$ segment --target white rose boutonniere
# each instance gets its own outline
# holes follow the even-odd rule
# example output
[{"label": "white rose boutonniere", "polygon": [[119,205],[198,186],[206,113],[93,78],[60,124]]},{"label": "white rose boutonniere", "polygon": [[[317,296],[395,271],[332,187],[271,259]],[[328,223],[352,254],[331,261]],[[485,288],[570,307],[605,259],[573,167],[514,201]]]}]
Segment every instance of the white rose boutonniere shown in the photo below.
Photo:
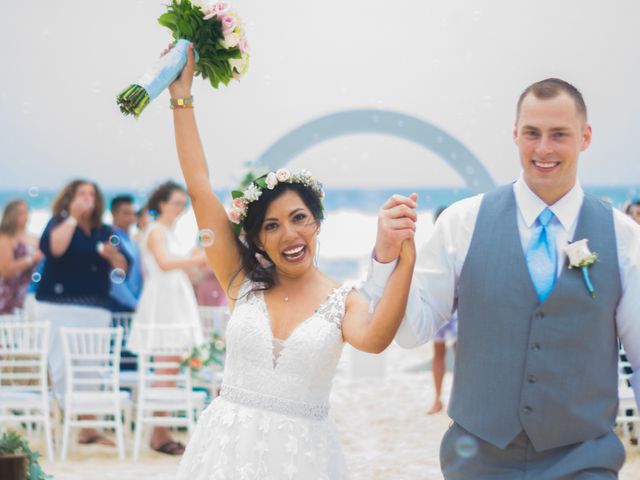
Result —
[{"label": "white rose boutonniere", "polygon": [[582,272],[585,283],[589,292],[594,299],[596,294],[589,277],[589,268],[598,261],[598,257],[596,253],[589,250],[587,239],[582,239],[569,244],[562,250],[567,254],[569,263],[569,269],[576,268],[580,268]]}]

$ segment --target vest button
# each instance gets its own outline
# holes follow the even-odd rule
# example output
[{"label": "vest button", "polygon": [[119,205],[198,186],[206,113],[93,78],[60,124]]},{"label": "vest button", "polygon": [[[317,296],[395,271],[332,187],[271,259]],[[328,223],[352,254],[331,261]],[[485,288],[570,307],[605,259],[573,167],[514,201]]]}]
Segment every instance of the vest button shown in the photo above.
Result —
[{"label": "vest button", "polygon": [[527,378],[528,383],[532,383],[530,384],[536,383],[537,379],[538,378],[534,375],[529,374]]},{"label": "vest button", "polygon": [[522,409],[522,413],[527,415],[531,413],[533,409],[529,406],[524,406]]},{"label": "vest button", "polygon": [[542,350],[540,344],[536,343],[534,343],[533,345],[532,343],[531,350],[535,352]]}]

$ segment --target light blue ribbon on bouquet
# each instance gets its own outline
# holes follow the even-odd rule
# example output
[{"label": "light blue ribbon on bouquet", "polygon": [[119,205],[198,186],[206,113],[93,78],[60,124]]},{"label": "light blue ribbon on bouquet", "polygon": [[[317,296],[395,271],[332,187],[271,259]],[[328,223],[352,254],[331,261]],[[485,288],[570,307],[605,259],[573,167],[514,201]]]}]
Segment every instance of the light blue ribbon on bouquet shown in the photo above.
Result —
[{"label": "light blue ribbon on bouquet", "polygon": [[[180,74],[187,62],[187,50],[190,43],[187,39],[179,39],[168,53],[160,58],[154,65],[149,72],[145,73],[136,84],[144,88],[149,96],[150,101],[154,99],[172,83]],[[196,63],[200,60],[196,51],[195,54]]]}]

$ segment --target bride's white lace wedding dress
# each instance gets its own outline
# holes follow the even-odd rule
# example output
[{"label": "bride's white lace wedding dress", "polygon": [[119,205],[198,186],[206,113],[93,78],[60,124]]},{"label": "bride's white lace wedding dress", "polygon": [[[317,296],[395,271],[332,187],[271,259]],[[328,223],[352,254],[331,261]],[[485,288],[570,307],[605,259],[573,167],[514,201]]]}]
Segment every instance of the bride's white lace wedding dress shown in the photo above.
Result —
[{"label": "bride's white lace wedding dress", "polygon": [[331,385],[344,344],[341,330],[346,298],[352,287],[347,285],[334,289],[313,315],[299,324],[286,340],[273,338],[268,312],[262,292],[245,293],[251,288],[246,284],[241,292],[226,332],[227,350],[223,383],[220,394],[202,414],[179,467],[178,480],[258,480],[298,479],[303,480],[332,480],[346,478],[346,470],[340,446],[333,425],[328,416]]}]

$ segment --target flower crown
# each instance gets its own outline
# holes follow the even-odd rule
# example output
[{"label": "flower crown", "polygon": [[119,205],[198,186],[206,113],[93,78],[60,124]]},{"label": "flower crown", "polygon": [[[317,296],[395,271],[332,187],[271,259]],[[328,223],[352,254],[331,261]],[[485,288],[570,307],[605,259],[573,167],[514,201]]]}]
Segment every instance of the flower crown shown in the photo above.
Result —
[{"label": "flower crown", "polygon": [[279,183],[301,184],[310,188],[318,194],[321,201],[324,197],[324,192],[322,183],[314,179],[309,171],[303,170],[296,174],[292,174],[288,169],[282,168],[275,172],[271,172],[254,180],[245,190],[234,190],[231,192],[232,200],[232,209],[228,212],[228,216],[231,222],[235,224],[234,228],[236,234],[240,234],[242,223],[246,218],[249,204],[259,199],[264,189],[273,190]]}]

